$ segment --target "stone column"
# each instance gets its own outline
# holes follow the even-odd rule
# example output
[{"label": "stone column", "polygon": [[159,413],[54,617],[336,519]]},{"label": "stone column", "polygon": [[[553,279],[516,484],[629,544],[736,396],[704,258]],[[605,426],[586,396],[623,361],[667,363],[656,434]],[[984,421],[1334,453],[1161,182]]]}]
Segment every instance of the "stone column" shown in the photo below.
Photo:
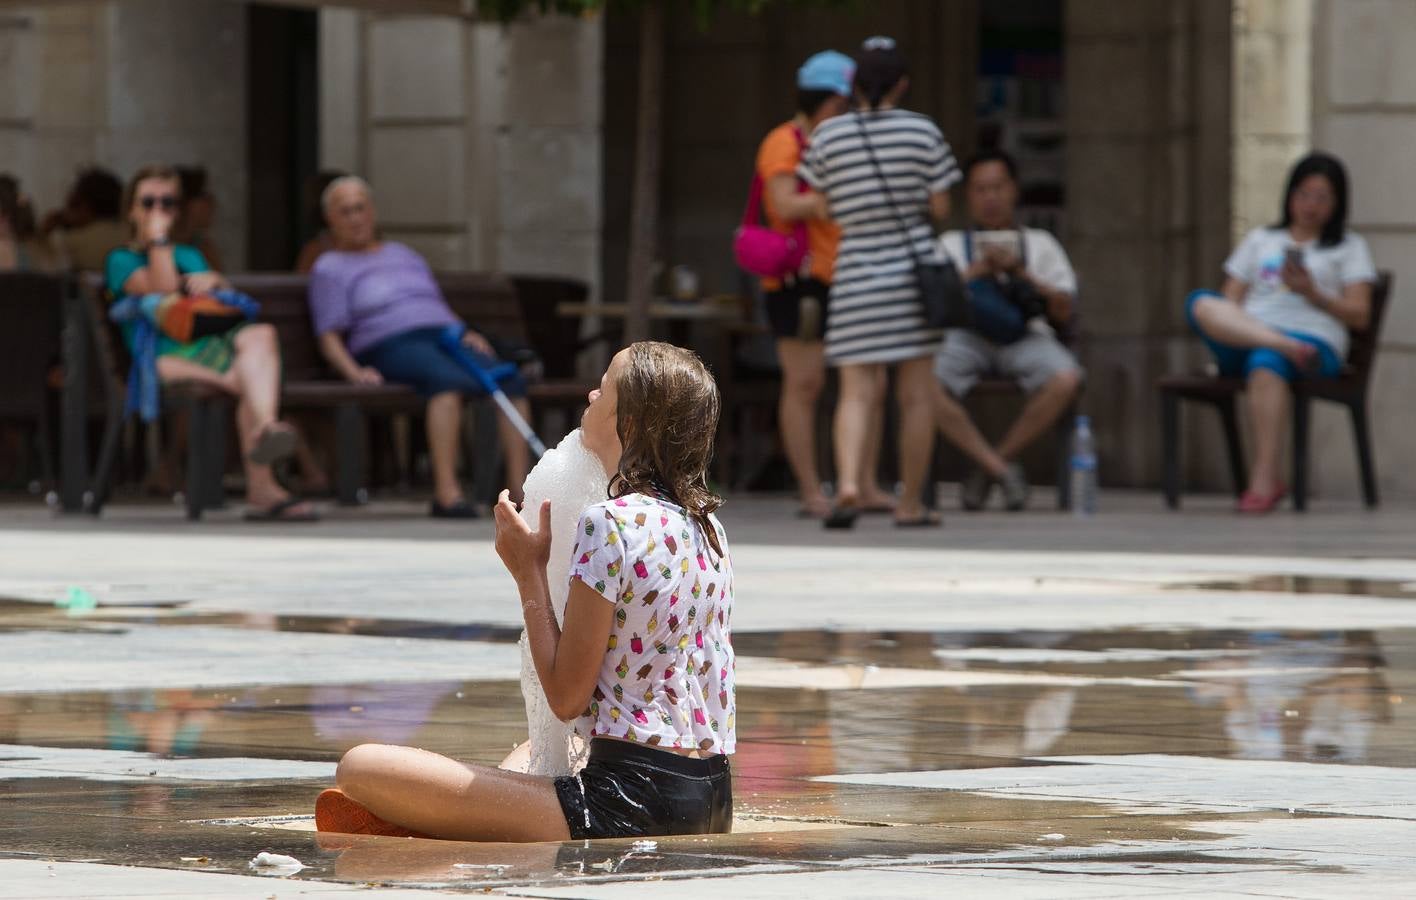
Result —
[{"label": "stone column", "polygon": [[[1416,145],[1416,5],[1405,0],[1318,0],[1312,23],[1314,145],[1344,159],[1351,181],[1349,226],[1367,239],[1379,268],[1394,272],[1395,285],[1375,370],[1371,408],[1378,476],[1385,499],[1416,496],[1416,474],[1407,463],[1416,455],[1416,416],[1412,415],[1410,387],[1416,380],[1416,305],[1409,302],[1416,285],[1416,182],[1412,176],[1412,147]],[[1322,408],[1316,419],[1312,455],[1314,487],[1324,495],[1348,500],[1360,496],[1350,428],[1344,412]]]},{"label": "stone column", "polygon": [[[1143,486],[1158,481],[1160,461],[1157,406],[1153,384],[1158,375],[1189,366],[1193,354],[1182,316],[1183,297],[1192,287],[1216,285],[1229,231],[1229,8],[1227,0],[1201,0],[1195,3],[1113,3],[1102,0],[1071,0],[1066,4],[1067,168],[1068,251],[1079,274],[1084,342],[1080,351],[1089,376],[1083,407],[1094,414],[1105,486]],[[1220,455],[1212,438],[1205,453],[1188,453],[1193,462]]]}]

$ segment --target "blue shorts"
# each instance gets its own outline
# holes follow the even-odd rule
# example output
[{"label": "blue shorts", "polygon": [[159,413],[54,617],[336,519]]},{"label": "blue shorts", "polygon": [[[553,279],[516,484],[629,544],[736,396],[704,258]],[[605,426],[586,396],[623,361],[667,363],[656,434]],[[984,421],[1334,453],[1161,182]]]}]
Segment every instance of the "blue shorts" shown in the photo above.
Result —
[{"label": "blue shorts", "polygon": [[[485,396],[487,392],[481,383],[462,366],[441,344],[442,328],[422,328],[395,335],[358,354],[356,358],[361,365],[374,367],[390,383],[410,386],[424,397],[455,391],[470,396]],[[523,397],[526,393],[526,386],[520,375],[514,375],[499,382],[503,390],[509,397]],[[467,352],[482,366],[490,368],[500,362],[468,347]]]},{"label": "blue shorts", "polygon": [[[1256,369],[1268,369],[1290,383],[1301,377],[1313,377],[1300,372],[1292,362],[1277,351],[1266,348],[1241,348],[1220,343],[1205,333],[1195,319],[1193,309],[1198,300],[1208,297],[1225,299],[1213,291],[1197,290],[1191,292],[1186,301],[1186,318],[1191,328],[1202,340],[1217,362],[1220,374],[1227,377],[1249,377]],[[1287,336],[1315,347],[1318,352],[1319,366],[1315,377],[1332,378],[1340,374],[1343,363],[1332,346],[1320,338],[1304,333],[1279,329]]]}]

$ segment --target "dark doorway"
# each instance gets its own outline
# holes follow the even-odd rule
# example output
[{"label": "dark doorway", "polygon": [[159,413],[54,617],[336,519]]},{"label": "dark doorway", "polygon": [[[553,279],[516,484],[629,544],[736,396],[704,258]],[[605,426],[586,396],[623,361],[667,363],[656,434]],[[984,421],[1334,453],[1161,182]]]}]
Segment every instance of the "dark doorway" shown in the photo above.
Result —
[{"label": "dark doorway", "polygon": [[255,4],[248,8],[248,104],[247,129],[249,178],[248,233],[248,266],[250,270],[292,270],[301,245],[319,229],[305,195],[305,185],[317,172],[319,156],[318,111],[318,12]]}]

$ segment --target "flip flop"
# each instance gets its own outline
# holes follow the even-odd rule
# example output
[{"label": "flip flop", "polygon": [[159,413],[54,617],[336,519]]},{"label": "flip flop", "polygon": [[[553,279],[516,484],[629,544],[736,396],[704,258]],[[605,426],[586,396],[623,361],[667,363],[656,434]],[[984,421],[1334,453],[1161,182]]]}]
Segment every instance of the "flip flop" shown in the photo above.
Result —
[{"label": "flip flop", "polygon": [[248,522],[264,523],[277,522],[308,523],[320,521],[320,516],[315,512],[288,514],[291,510],[307,501],[301,497],[292,496],[265,509],[251,509],[246,512],[243,519]]},{"label": "flip flop", "polygon": [[838,506],[832,509],[831,513],[822,520],[822,524],[825,529],[836,530],[848,530],[853,528],[856,521],[860,514],[860,510],[853,506]]},{"label": "flip flop", "polygon": [[247,456],[254,465],[267,466],[293,455],[296,449],[297,437],[293,429],[288,426],[273,424],[265,428],[258,437],[255,446]]},{"label": "flip flop", "polygon": [[929,528],[942,527],[943,523],[942,517],[935,513],[928,513],[918,518],[908,519],[902,520],[897,518],[894,522],[895,527],[900,528]]},{"label": "flip flop", "polygon": [[430,518],[443,519],[464,520],[475,519],[479,517],[475,508],[466,499],[461,499],[452,504],[446,505],[441,504],[435,500],[430,504]]},{"label": "flip flop", "polygon": [[427,838],[428,836],[383,820],[336,788],[323,790],[318,796],[315,805],[315,821],[318,832],[331,832],[345,834],[365,834],[382,836]]}]

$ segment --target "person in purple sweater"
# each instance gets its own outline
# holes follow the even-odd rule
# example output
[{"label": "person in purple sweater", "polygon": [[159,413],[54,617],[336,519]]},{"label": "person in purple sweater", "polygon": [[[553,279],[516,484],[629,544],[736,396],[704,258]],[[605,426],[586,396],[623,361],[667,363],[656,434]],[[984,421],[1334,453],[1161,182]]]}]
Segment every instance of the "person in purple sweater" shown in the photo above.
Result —
[{"label": "person in purple sweater", "polygon": [[[435,492],[430,515],[439,518],[474,518],[476,513],[463,494],[456,471],[463,397],[485,395],[483,387],[439,344],[440,332],[458,319],[447,304],[427,262],[408,246],[379,239],[372,191],[364,180],[349,175],[332,182],[323,194],[323,205],[335,248],[319,256],[310,275],[309,306],[321,349],[331,366],[352,383],[374,385],[386,382],[411,386],[427,399],[426,425]],[[506,462],[507,485],[518,492],[529,469],[529,450],[524,440],[504,417],[499,417],[499,435]],[[493,349],[483,336],[469,328],[463,342],[483,366],[497,363]],[[524,382],[515,377],[501,384],[526,419],[531,417]]]}]

